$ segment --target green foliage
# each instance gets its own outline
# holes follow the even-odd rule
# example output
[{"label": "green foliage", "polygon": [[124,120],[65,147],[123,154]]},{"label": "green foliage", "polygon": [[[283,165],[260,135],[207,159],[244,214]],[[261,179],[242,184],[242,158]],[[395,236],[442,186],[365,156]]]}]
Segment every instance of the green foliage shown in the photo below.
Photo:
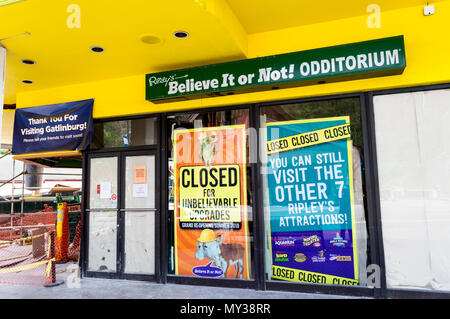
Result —
[{"label": "green foliage", "polygon": [[104,141],[105,147],[116,147],[123,146],[123,136],[128,134],[128,121],[115,121],[113,122],[109,122],[105,123],[104,128]]}]

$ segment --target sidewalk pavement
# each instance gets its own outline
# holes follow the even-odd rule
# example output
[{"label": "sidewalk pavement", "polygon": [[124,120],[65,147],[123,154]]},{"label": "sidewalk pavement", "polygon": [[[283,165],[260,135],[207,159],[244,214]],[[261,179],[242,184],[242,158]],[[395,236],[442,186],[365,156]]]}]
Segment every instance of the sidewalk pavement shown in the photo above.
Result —
[{"label": "sidewalk pavement", "polygon": [[67,265],[57,265],[57,282],[65,281],[63,284],[53,287],[42,287],[22,285],[0,284],[0,298],[5,299],[349,299],[352,297],[321,294],[316,294],[292,292],[270,291],[260,291],[252,289],[230,288],[173,284],[159,284],[150,282],[140,281],[121,280],[90,278],[81,278],[78,289],[70,280],[66,280],[67,274],[66,269]]}]

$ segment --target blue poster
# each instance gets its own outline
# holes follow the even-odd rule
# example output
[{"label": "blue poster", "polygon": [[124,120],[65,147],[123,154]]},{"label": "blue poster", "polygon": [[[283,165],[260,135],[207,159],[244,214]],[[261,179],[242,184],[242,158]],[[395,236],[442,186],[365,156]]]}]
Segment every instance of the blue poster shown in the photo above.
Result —
[{"label": "blue poster", "polygon": [[358,285],[358,277],[356,243],[354,229],[352,163],[352,148],[349,116],[320,119],[269,123],[267,127],[267,149],[268,159],[267,164],[268,202],[270,206],[270,225],[272,260],[272,279],[327,284]]},{"label": "blue poster", "polygon": [[23,108],[16,109],[14,127],[12,153],[16,155],[22,154],[39,153],[61,151],[67,151],[84,150],[88,148],[91,142],[93,133],[93,121],[92,114],[94,99],[58,104],[35,107]]}]

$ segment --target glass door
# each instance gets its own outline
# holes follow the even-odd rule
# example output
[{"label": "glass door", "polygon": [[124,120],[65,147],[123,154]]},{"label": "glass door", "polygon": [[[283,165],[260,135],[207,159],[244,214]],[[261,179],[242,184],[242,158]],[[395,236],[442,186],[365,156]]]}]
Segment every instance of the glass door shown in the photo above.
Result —
[{"label": "glass door", "polygon": [[158,192],[155,187],[156,175],[156,153],[152,151],[121,151],[119,152],[91,154],[88,159],[89,184],[88,191],[89,197],[86,210],[87,230],[87,261],[86,268],[89,276],[123,279],[152,279],[156,274],[155,263],[159,255],[155,245],[157,225]]},{"label": "glass door", "polygon": [[112,273],[116,273],[118,269],[117,264],[117,240],[118,226],[117,222],[118,212],[118,176],[119,158],[117,154],[108,154],[108,156],[104,156],[94,157],[89,159],[89,199],[87,212],[88,232],[88,258],[87,269],[89,272]]},{"label": "glass door", "polygon": [[124,195],[120,210],[120,215],[123,226],[123,274],[150,275],[155,275],[155,237],[156,191],[155,186],[156,160],[155,155],[147,152],[125,152],[122,157],[124,169],[123,180],[123,189]]}]

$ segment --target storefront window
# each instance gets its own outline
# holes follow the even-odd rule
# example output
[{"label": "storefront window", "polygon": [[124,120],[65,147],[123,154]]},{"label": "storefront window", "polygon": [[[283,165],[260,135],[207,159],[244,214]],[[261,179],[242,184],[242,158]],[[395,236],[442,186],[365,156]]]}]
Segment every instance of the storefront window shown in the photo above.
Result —
[{"label": "storefront window", "polygon": [[450,143],[448,143],[450,114],[449,102],[450,98],[450,90],[430,91],[377,96],[374,97],[374,108],[382,226],[386,271],[387,288],[396,288],[450,291],[450,169]]},{"label": "storefront window", "polygon": [[367,244],[366,213],[364,201],[365,188],[364,177],[364,152],[361,127],[360,100],[356,98],[331,100],[261,107],[261,124],[263,136],[261,144],[262,154],[262,172],[265,222],[266,256],[265,266],[267,279],[274,281],[286,281],[299,283],[366,286],[366,268],[368,263]]},{"label": "storefront window", "polygon": [[145,118],[142,119],[101,122],[95,123],[94,128],[94,136],[91,148],[93,149],[106,148],[149,145],[156,144],[157,134],[157,118]]},{"label": "storefront window", "polygon": [[252,194],[250,186],[251,172],[248,156],[248,141],[246,132],[249,121],[249,113],[247,109],[216,112],[182,113],[168,117],[170,130],[169,135],[169,159],[168,168],[170,173],[169,184],[169,233],[170,237],[169,252],[169,274],[202,278],[221,278],[247,280],[253,278],[252,261]]}]

